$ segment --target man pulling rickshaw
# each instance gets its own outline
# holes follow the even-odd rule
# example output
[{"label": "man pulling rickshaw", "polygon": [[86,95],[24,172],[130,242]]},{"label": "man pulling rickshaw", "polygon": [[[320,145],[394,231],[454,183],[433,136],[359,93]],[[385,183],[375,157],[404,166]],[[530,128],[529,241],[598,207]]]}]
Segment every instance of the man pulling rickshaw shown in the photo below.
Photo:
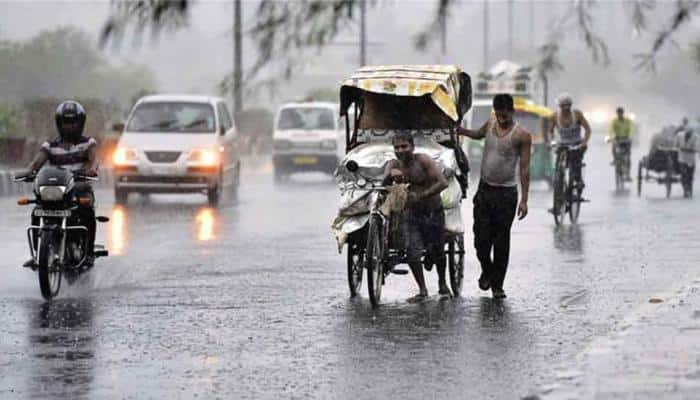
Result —
[{"label": "man pulling rickshaw", "polygon": [[385,184],[395,183],[408,184],[408,193],[403,223],[405,224],[407,261],[419,287],[417,298],[427,297],[428,293],[422,269],[421,258],[425,252],[425,268],[430,271],[432,264],[436,265],[439,279],[439,295],[450,295],[445,278],[446,259],[444,252],[444,231],[445,217],[440,194],[448,185],[447,181],[436,163],[427,155],[414,153],[415,148],[413,136],[408,133],[402,132],[397,134],[391,139],[397,159],[387,162]]}]

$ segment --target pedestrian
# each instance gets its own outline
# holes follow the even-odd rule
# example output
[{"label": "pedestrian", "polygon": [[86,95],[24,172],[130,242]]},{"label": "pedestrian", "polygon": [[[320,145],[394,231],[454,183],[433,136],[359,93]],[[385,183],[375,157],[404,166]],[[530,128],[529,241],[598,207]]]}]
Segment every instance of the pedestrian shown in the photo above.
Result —
[{"label": "pedestrian", "polygon": [[700,150],[700,140],[694,130],[685,123],[682,130],[679,130],[676,136],[675,146],[678,152],[678,163],[681,175],[681,181],[684,193],[684,197],[692,197],[692,190],[695,166],[695,160],[696,156]]},{"label": "pedestrian", "polygon": [[[494,298],[501,299],[506,297],[503,286],[509,260],[511,226],[517,211],[519,219],[524,219],[528,212],[529,168],[531,145],[531,134],[514,122],[514,104],[512,96],[508,94],[497,94],[492,101],[495,114],[476,131],[458,127],[458,134],[479,140],[485,139],[484,149],[481,166],[481,175],[478,189],[474,199],[474,244],[482,269],[478,284],[482,290],[491,290]],[[521,189],[520,203],[518,205],[517,177],[516,170],[518,166]]]}]

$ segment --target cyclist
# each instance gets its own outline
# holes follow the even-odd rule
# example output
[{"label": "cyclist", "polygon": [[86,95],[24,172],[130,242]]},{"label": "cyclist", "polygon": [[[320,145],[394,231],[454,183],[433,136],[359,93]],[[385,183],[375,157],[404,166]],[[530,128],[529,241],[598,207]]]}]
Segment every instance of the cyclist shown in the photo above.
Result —
[{"label": "cyclist", "polygon": [[[563,93],[557,98],[557,102],[559,109],[551,118],[549,126],[549,137],[553,138],[555,127],[557,130],[560,149],[581,145],[580,151],[572,151],[569,156],[571,160],[575,181],[579,184],[581,189],[585,186],[581,174],[581,168],[584,154],[587,148],[591,133],[591,129],[589,124],[584,115],[580,110],[572,108],[573,103],[572,98],[569,94]],[[583,128],[584,135],[580,134]]]},{"label": "cyclist", "polygon": [[626,163],[626,174],[625,178],[627,181],[631,181],[630,174],[630,155],[631,145],[630,141],[633,134],[634,126],[632,121],[624,115],[624,110],[621,106],[616,109],[617,117],[611,121],[609,129],[609,137],[612,141],[612,152],[613,160],[611,165],[615,165],[615,152],[617,145],[627,154]]}]

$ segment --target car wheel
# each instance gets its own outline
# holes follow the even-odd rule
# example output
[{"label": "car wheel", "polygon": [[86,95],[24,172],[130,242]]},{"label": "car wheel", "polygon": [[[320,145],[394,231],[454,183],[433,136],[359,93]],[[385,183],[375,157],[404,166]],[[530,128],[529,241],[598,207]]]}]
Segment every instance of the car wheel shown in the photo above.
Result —
[{"label": "car wheel", "polygon": [[210,207],[215,207],[219,205],[220,200],[223,187],[223,182],[221,172],[214,188],[208,188],[207,193],[208,203]]}]

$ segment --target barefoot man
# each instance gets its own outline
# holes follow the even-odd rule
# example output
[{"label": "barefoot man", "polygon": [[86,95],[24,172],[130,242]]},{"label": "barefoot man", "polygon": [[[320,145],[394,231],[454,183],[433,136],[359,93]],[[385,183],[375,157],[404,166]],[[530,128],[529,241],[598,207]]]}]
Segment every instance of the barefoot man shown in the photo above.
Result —
[{"label": "barefoot man", "polygon": [[437,265],[439,280],[439,295],[450,295],[445,278],[446,260],[444,252],[444,233],[445,217],[440,194],[449,184],[436,163],[427,154],[414,154],[414,144],[413,137],[408,133],[399,132],[393,137],[392,142],[397,159],[389,162],[386,167],[385,183],[410,183],[405,216],[405,221],[407,245],[406,251],[409,265],[419,288],[419,293],[413,300],[419,300],[428,296],[421,261],[424,251],[426,269],[431,269],[433,264]]},{"label": "barefoot man", "polygon": [[[492,117],[476,131],[458,127],[458,133],[473,139],[485,139],[481,169],[481,176],[478,190],[474,198],[474,243],[478,259],[482,267],[482,273],[478,281],[479,287],[483,290],[491,289],[494,298],[501,299],[506,297],[503,286],[509,259],[511,225],[517,212],[519,219],[524,219],[528,212],[529,170],[531,142],[531,135],[514,121],[514,104],[512,96],[507,93],[494,96],[493,105],[496,118]],[[518,205],[517,177],[516,170],[518,166],[522,194]]]}]

